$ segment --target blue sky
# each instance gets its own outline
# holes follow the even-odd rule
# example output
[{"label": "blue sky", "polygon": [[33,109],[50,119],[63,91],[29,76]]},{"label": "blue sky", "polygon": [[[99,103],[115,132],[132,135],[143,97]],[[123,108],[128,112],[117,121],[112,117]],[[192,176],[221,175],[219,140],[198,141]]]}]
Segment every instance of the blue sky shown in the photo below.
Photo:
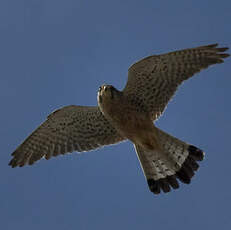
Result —
[{"label": "blue sky", "polygon": [[0,61],[1,65],[0,72],[1,124],[0,134],[1,138],[0,171],[1,191],[0,205],[1,229],[61,229],[166,229],[229,229],[231,225],[230,212],[231,199],[230,168],[230,143],[231,117],[230,100],[231,96],[230,59],[221,65],[214,66],[202,72],[184,84],[170,103],[165,113],[157,123],[158,127],[179,138],[202,148],[206,153],[206,157],[190,185],[182,185],[179,190],[166,194],[155,196],[149,191],[132,144],[128,142],[83,154],[74,153],[70,155],[55,158],[48,161],[42,160],[31,167],[17,168],[13,169],[8,166],[10,155],[15,149],[53,110],[66,105],[96,105],[96,95],[99,86],[104,83],[112,84],[120,90],[124,87],[127,77],[127,69],[134,62],[147,55],[156,54],[218,42],[222,46],[231,46],[230,14],[231,2],[227,0],[218,2],[214,0],[206,1],[170,1],[140,1],[134,0],[112,1],[100,0],[96,1],[60,0],[1,0],[0,5]]}]

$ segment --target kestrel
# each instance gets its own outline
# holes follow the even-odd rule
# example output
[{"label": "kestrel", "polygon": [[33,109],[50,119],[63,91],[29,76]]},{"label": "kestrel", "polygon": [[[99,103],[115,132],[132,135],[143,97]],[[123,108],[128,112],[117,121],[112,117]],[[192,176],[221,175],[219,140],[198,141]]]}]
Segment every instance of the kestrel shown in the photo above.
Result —
[{"label": "kestrel", "polygon": [[79,152],[92,150],[103,146],[117,143],[122,141],[129,140],[133,143],[138,157],[149,187],[154,194],[158,194],[162,191],[166,193],[173,189],[179,188],[178,180],[184,183],[189,184],[199,166],[197,162],[203,160],[204,155],[203,151],[196,147],[178,139],[166,133],[155,126],[154,123],[163,112],[168,102],[172,97],[180,84],[191,77],[196,73],[214,64],[222,63],[224,58],[230,55],[223,52],[229,48],[217,48],[217,44],[204,46],[172,52],[166,54],[149,56],[139,61],[131,66],[128,71],[128,80],[124,89],[120,91],[110,85],[102,85],[99,89],[97,98],[98,102],[98,106],[77,106],[73,105],[64,107],[55,111],[48,116],[46,121],[39,126],[12,154],[13,158],[9,164],[13,167],[19,166],[21,167],[27,164],[31,165],[36,161],[42,158],[49,159],[53,156],[75,151]]}]

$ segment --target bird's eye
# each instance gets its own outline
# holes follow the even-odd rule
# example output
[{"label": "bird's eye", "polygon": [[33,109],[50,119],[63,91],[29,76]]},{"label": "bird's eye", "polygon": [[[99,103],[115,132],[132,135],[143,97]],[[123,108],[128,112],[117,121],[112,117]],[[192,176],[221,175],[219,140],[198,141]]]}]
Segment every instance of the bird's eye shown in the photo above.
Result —
[{"label": "bird's eye", "polygon": [[102,89],[101,85],[99,88],[99,91],[103,90]]}]

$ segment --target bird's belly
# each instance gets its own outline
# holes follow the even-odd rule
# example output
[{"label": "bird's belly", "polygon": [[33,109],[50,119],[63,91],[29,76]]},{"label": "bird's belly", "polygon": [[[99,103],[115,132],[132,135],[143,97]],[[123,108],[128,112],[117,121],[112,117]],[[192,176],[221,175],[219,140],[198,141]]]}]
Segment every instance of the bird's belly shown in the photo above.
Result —
[{"label": "bird's belly", "polygon": [[102,107],[103,112],[106,117],[123,137],[131,140],[134,144],[139,145],[146,149],[151,150],[158,148],[158,139],[156,129],[151,118],[149,114],[142,112],[138,112],[137,110],[127,103],[108,103],[110,104],[105,103]]},{"label": "bird's belly", "polygon": [[126,114],[124,114],[123,118],[119,119],[117,125],[119,131],[123,136],[130,140],[135,144],[137,144],[148,150],[158,149],[158,138],[156,134],[156,129],[152,121],[149,119],[145,117],[141,116]]}]

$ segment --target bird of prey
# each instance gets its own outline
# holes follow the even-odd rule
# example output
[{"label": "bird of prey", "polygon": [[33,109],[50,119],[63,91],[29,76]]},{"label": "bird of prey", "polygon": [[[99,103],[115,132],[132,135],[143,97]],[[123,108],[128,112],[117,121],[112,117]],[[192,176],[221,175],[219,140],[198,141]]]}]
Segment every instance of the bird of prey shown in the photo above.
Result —
[{"label": "bird of prey", "polygon": [[216,44],[181,50],[164,54],[150,56],[143,59],[132,65],[128,71],[128,79],[125,87],[121,92],[111,85],[103,85],[99,88],[97,98],[98,102],[98,106],[82,106],[70,105],[57,110],[49,115],[44,123],[41,124],[12,154],[13,157],[9,164],[11,167],[30,165],[42,158],[49,159],[53,156],[75,151],[79,152],[92,150],[103,146],[117,143],[123,141],[128,140],[133,143],[150,190],[155,194],[166,193],[174,189],[179,188],[179,181],[189,184],[199,166],[197,161],[203,160],[204,152],[198,148],[174,137],[156,127],[154,123],[163,112],[168,102],[172,97],[180,84],[191,77],[196,73],[214,64],[223,63],[223,59],[230,55],[224,52],[229,48],[218,48]]}]

